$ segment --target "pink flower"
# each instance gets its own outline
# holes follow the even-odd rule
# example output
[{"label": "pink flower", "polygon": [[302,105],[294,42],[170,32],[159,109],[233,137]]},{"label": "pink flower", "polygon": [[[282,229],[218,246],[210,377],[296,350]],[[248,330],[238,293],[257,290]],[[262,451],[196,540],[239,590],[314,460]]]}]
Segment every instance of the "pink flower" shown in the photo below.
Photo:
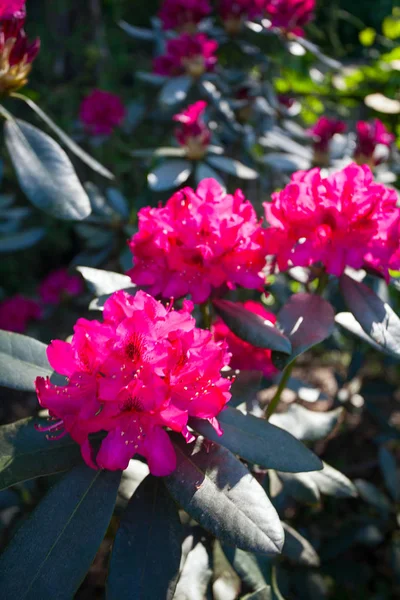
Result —
[{"label": "pink flower", "polygon": [[363,266],[371,266],[387,277],[390,260],[399,245],[397,231],[399,223],[399,210],[396,206],[397,198],[395,191],[373,181],[373,176],[369,167],[352,164],[324,179],[318,167],[307,172],[298,172],[293,175],[290,183],[281,191],[272,195],[273,203],[264,203],[266,218],[271,227],[267,231],[267,241],[281,271],[293,266],[308,266],[321,262],[328,272],[339,277],[347,266],[357,269]]},{"label": "pink flower", "polygon": [[83,284],[81,278],[76,275],[70,275],[66,268],[61,268],[50,273],[42,282],[39,288],[39,293],[43,302],[47,304],[59,304],[65,295],[71,297],[80,294],[83,290]]},{"label": "pink flower", "polygon": [[175,132],[175,136],[179,144],[187,149],[187,155],[189,159],[196,160],[200,159],[204,156],[210,141],[211,135],[210,131],[202,119],[202,115],[207,106],[207,102],[199,101],[189,106],[186,110],[173,116],[173,120],[177,121],[180,125]]},{"label": "pink flower", "polygon": [[143,286],[154,296],[181,298],[190,293],[194,303],[201,303],[207,300],[214,291],[224,285],[232,289],[237,285],[257,289],[263,286],[264,278],[261,272],[265,265],[265,233],[250,202],[246,200],[241,190],[237,190],[233,195],[228,195],[214,179],[204,179],[195,191],[187,187],[176,193],[170,198],[164,208],[145,208],[139,211],[139,231],[131,239],[130,245],[135,267],[128,273],[136,284]]},{"label": "pink flower", "polygon": [[219,44],[214,40],[211,40],[204,34],[199,33],[195,35],[184,34],[177,38],[168,40],[166,47],[166,54],[155,58],[153,62],[153,71],[157,74],[173,77],[181,75],[185,73],[193,77],[200,77],[204,72],[213,70],[217,61],[215,54]]},{"label": "pink flower", "polygon": [[[230,380],[221,377],[221,368],[228,364],[230,356],[224,343],[214,341],[210,332],[196,328],[195,319],[190,315],[193,305],[185,301],[182,310],[176,311],[165,307],[141,290],[133,297],[123,290],[113,294],[104,305],[104,322],[79,319],[74,328],[74,334],[70,343],[56,340],[49,345],[47,352],[49,362],[56,371],[69,379],[65,387],[54,386],[48,378],[36,378],[36,388],[40,404],[49,410],[53,422],[43,429],[57,438],[67,433],[80,445],[83,458],[89,466],[112,470],[125,469],[133,455],[138,454],[147,459],[150,470],[154,475],[163,476],[170,474],[176,467],[175,451],[165,428],[181,433],[188,443],[194,439],[187,427],[189,417],[205,418],[220,432],[216,417],[230,399]],[[98,432],[106,432],[96,458],[88,435]]]},{"label": "pink flower", "polygon": [[355,152],[355,159],[358,164],[368,163],[372,166],[377,164],[382,161],[373,157],[376,148],[379,144],[389,148],[395,140],[395,136],[391,134],[380,120],[376,119],[372,122],[358,121],[356,125],[357,135],[357,144]]},{"label": "pink flower", "polygon": [[[242,340],[235,335],[221,319],[218,319],[213,325],[211,330],[216,341],[225,341],[232,356],[229,364],[232,369],[261,371],[265,377],[269,377],[278,372],[271,360],[271,350],[256,347]],[[274,314],[267,311],[262,304],[252,301],[248,301],[241,305],[248,310],[262,317],[273,324],[277,321]]]},{"label": "pink flower", "polygon": [[26,0],[0,0],[0,19],[8,19],[15,16],[20,16],[25,14],[25,4]]},{"label": "pink flower", "polygon": [[303,38],[304,34],[303,27],[315,18],[315,0],[267,0],[266,5],[266,11],[272,26],[281,29],[287,33],[292,33]]},{"label": "pink flower", "polygon": [[164,0],[158,15],[162,23],[164,30],[172,29],[181,30],[193,30],[194,26],[210,14],[212,9],[208,0]]},{"label": "pink flower", "polygon": [[224,25],[226,31],[231,34],[236,34],[241,30],[242,23],[245,19],[258,17],[262,15],[263,11],[265,0],[219,0],[218,5],[218,11]]},{"label": "pink flower", "polygon": [[0,302],[0,329],[24,334],[30,321],[39,319],[41,315],[41,308],[38,302],[18,294],[12,297],[6,299]]},{"label": "pink flower", "polygon": [[93,135],[110,135],[116,127],[120,125],[124,119],[126,114],[125,108],[119,96],[103,90],[95,89],[82,101],[80,109],[80,119],[88,132]]},{"label": "pink flower", "polygon": [[39,37],[32,42],[29,41],[24,30],[25,16],[25,12],[20,12],[7,19],[0,21],[0,94],[8,94],[13,92],[24,86],[28,80],[28,76],[32,67],[32,63],[38,54],[40,47],[40,42]]},{"label": "pink flower", "polygon": [[317,152],[328,152],[329,148],[329,143],[335,134],[343,133],[346,129],[346,123],[340,120],[327,118],[328,117],[321,117],[312,127],[308,129],[308,133],[314,138],[314,147]]}]

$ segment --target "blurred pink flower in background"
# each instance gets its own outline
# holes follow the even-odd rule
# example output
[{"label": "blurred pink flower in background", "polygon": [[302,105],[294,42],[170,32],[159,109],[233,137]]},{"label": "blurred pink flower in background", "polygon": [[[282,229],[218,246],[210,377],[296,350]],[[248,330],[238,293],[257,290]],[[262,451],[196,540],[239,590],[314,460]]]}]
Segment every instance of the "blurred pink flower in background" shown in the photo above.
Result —
[{"label": "blurred pink flower in background", "polygon": [[315,18],[316,0],[267,0],[265,4],[265,9],[272,26],[281,29],[286,33],[292,33],[303,38],[304,34],[303,27]]},{"label": "blurred pink flower in background", "polygon": [[7,19],[11,17],[16,16],[21,17],[25,12],[25,6],[26,0],[0,0],[0,19]]},{"label": "blurred pink flower in background", "polygon": [[204,34],[199,33],[195,35],[184,34],[177,38],[173,39],[167,41],[165,54],[155,58],[153,62],[153,69],[154,73],[172,77],[181,75],[185,73],[193,77],[200,77],[204,72],[213,70],[217,62],[217,58],[215,54],[219,44],[214,40],[210,39]]},{"label": "blurred pink flower in background", "polygon": [[192,31],[199,22],[210,14],[212,9],[208,0],[164,0],[158,14],[163,26],[163,30],[174,29],[179,30]]},{"label": "blurred pink flower in background", "polygon": [[345,132],[347,127],[345,122],[341,120],[322,117],[311,127],[307,131],[314,139],[314,149],[320,152],[327,152],[329,149],[329,142],[333,139],[334,135]]},{"label": "blurred pink flower in background", "polygon": [[41,305],[36,301],[18,294],[0,302],[0,329],[24,334],[30,321],[39,319],[41,316]]},{"label": "blurred pink flower in background", "polygon": [[120,125],[124,119],[126,114],[126,110],[119,96],[103,90],[95,89],[87,96],[83,100],[80,107],[80,119],[88,133],[95,135],[110,135],[116,127]]},{"label": "blurred pink flower in background", "polygon": [[358,121],[356,125],[357,137],[357,143],[354,157],[357,163],[360,164],[366,163],[370,166],[373,166],[382,161],[378,158],[374,156],[375,150],[378,145],[386,146],[388,148],[392,145],[395,140],[395,136],[389,132],[383,123],[380,120],[376,119],[372,122]]},{"label": "blurred pink flower in background", "polygon": [[39,293],[42,301],[47,304],[59,304],[66,295],[70,297],[78,295],[83,291],[83,283],[79,275],[70,275],[66,268],[60,268],[49,273],[39,286]]},{"label": "blurred pink flower in background", "polygon": [[173,116],[173,120],[181,124],[175,131],[175,136],[179,144],[187,149],[187,154],[188,158],[195,160],[203,157],[210,142],[211,133],[207,126],[201,118],[208,104],[204,101],[199,101],[187,107],[184,111]]}]

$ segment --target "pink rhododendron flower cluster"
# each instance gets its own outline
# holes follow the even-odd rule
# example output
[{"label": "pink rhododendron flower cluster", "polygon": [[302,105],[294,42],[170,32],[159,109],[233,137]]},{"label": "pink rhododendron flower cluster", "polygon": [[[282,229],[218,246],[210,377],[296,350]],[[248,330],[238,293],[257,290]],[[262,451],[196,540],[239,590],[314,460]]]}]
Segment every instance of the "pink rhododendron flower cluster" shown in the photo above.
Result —
[{"label": "pink rhododendron flower cluster", "polygon": [[65,267],[51,272],[41,283],[39,289],[39,293],[42,301],[47,304],[51,304],[55,305],[60,303],[64,296],[76,296],[83,291],[83,283],[80,277],[76,275],[70,275]]},{"label": "pink rhododendron flower cluster", "polygon": [[41,316],[41,308],[39,303],[34,300],[27,298],[19,294],[6,299],[0,302],[0,329],[24,334],[30,321],[39,319]]},{"label": "pink rhododendron flower cluster", "polygon": [[378,145],[385,146],[389,148],[395,140],[395,136],[389,132],[383,123],[380,120],[376,119],[372,122],[358,121],[356,125],[357,137],[357,143],[355,153],[355,159],[358,164],[366,163],[372,166],[379,163],[379,158],[375,158],[374,155],[375,150]]},{"label": "pink rhododendron flower cluster", "polygon": [[139,231],[131,239],[130,246],[133,256],[134,268],[128,273],[136,284],[143,286],[154,296],[178,298],[190,294],[194,303],[201,303],[207,300],[214,291],[224,285],[233,288],[238,284],[248,288],[260,288],[265,281],[261,272],[265,265],[266,248],[265,243],[265,233],[250,202],[246,200],[241,190],[237,190],[233,195],[226,194],[222,187],[213,179],[204,179],[195,191],[188,187],[174,194],[163,208],[144,208],[139,213]]},{"label": "pink rhododendron flower cluster", "polygon": [[189,31],[193,29],[195,25],[210,14],[212,9],[208,0],[164,0],[158,15],[162,23],[164,30],[172,29]]},{"label": "pink rhododendron flower cluster", "polygon": [[[67,433],[80,445],[83,458],[89,466],[112,470],[125,469],[133,455],[138,454],[146,458],[151,472],[155,475],[162,476],[170,474],[176,467],[175,452],[165,427],[180,433],[190,442],[193,438],[187,427],[189,417],[205,418],[220,432],[216,417],[230,399],[231,380],[221,377],[220,371],[230,360],[224,343],[214,341],[211,332],[196,328],[195,320],[191,315],[192,303],[185,301],[182,310],[176,311],[167,308],[141,290],[133,297],[123,290],[113,294],[104,305],[104,322],[79,319],[74,328],[74,334],[70,343],[56,340],[49,345],[47,352],[49,362],[56,371],[69,379],[65,388],[52,384],[49,379],[37,378],[36,387],[40,405],[48,409],[53,420],[49,426],[41,429],[58,438]],[[97,432],[107,432],[95,457],[88,435]]]},{"label": "pink rhododendron flower cluster", "polygon": [[80,109],[80,119],[84,125],[87,132],[93,135],[110,135],[116,127],[120,125],[124,119],[126,114],[125,108],[119,96],[103,90],[95,89],[82,101]]},{"label": "pink rhododendron flower cluster", "polygon": [[[265,377],[269,377],[275,374],[277,370],[274,366],[271,359],[271,350],[255,347],[239,338],[235,335],[221,319],[218,319],[212,326],[211,330],[216,341],[225,341],[232,356],[229,364],[232,369],[236,369],[248,371],[254,370],[262,372]],[[247,301],[243,304],[237,303],[249,311],[260,316],[274,325],[276,321],[276,316],[266,310],[262,304],[252,301]]]},{"label": "pink rhododendron flower cluster", "polygon": [[0,19],[8,19],[15,16],[19,17],[25,15],[25,6],[26,0],[0,0]]},{"label": "pink rhododendron flower cluster", "polygon": [[200,77],[204,72],[213,70],[217,61],[215,54],[219,44],[214,40],[209,39],[205,34],[199,33],[195,35],[184,34],[177,38],[168,40],[165,54],[154,59],[153,64],[153,71],[157,74],[173,77],[181,75],[185,73],[193,77]]},{"label": "pink rhododendron flower cluster", "polygon": [[206,101],[198,101],[173,117],[180,125],[175,131],[175,136],[179,144],[186,148],[188,158],[195,160],[199,159],[203,157],[210,142],[211,133],[207,126],[203,121],[202,116],[207,106]]},{"label": "pink rhododendron flower cluster", "polygon": [[312,127],[308,129],[308,133],[314,138],[314,147],[317,152],[327,152],[329,148],[329,144],[335,134],[337,134],[345,132],[347,127],[345,122],[337,119],[333,119],[325,117],[321,117]]},{"label": "pink rhododendron flower cluster", "polygon": [[280,29],[287,33],[292,33],[303,38],[304,34],[303,27],[308,23],[314,19],[315,14],[316,0],[267,0],[265,8],[272,26]]},{"label": "pink rhododendron flower cluster", "polygon": [[233,34],[237,33],[240,31],[242,23],[245,19],[258,17],[262,15],[263,11],[263,5],[265,4],[265,0],[219,0],[218,5],[218,12],[224,24],[225,29],[228,33]]},{"label": "pink rhododendron flower cluster", "polygon": [[375,182],[370,167],[352,164],[324,179],[318,167],[307,172],[300,171],[293,175],[290,183],[281,191],[272,195],[273,202],[264,204],[267,222],[271,225],[267,232],[267,238],[271,255],[275,255],[279,269],[284,270],[292,266],[309,266],[320,262],[328,272],[339,277],[347,265],[356,269],[366,266],[372,267],[387,277],[389,267],[399,244],[398,228],[399,224],[399,210],[396,206],[397,196],[395,191]]},{"label": "pink rhododendron flower cluster", "polygon": [[25,12],[17,13],[11,18],[0,21],[0,94],[9,93],[15,91],[26,84],[32,67],[32,63],[36,57],[40,49],[40,41],[37,37],[33,42],[29,42],[24,29],[25,19]]}]

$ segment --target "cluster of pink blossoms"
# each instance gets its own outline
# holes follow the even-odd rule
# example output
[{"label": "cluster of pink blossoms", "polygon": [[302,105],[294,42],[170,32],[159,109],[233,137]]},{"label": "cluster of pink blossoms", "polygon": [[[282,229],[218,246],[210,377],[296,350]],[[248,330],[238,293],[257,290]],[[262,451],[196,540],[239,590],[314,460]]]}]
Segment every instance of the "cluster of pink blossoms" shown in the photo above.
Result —
[{"label": "cluster of pink blossoms", "polygon": [[[271,359],[271,350],[256,347],[244,341],[236,336],[221,319],[218,319],[212,326],[211,330],[216,341],[225,341],[232,356],[229,365],[233,370],[237,369],[247,371],[261,371],[265,377],[270,377],[278,371],[274,366]],[[246,310],[262,317],[266,320],[273,324],[276,322],[276,316],[266,310],[262,304],[252,301],[247,301],[242,305],[238,303],[239,306],[243,306]]]},{"label": "cluster of pink blossoms", "polygon": [[153,70],[156,74],[173,77],[187,74],[193,77],[199,77],[207,71],[212,71],[216,65],[217,59],[215,53],[218,47],[218,43],[214,40],[209,39],[205,34],[198,33],[194,35],[184,34],[177,38],[168,40],[166,47],[166,53],[155,58],[153,62]]},{"label": "cluster of pink blossoms", "polygon": [[315,18],[316,0],[268,0],[265,7],[266,12],[272,26],[280,29],[286,33],[292,33],[303,38],[304,34],[303,27]]},{"label": "cluster of pink blossoms", "polygon": [[[168,309],[146,293],[139,291],[134,297],[121,290],[113,294],[104,305],[104,322],[78,319],[71,343],[56,340],[51,343],[47,351],[49,362],[56,371],[69,379],[65,387],[53,385],[49,379],[39,377],[35,380],[40,405],[48,409],[53,420],[44,430],[56,438],[68,433],[81,447],[82,456],[88,465],[112,470],[125,469],[133,455],[138,454],[146,458],[151,472],[155,475],[164,476],[170,474],[176,467],[175,452],[165,427],[182,434],[188,442],[194,439],[187,427],[189,417],[205,418],[221,434],[216,417],[230,399],[231,380],[221,377],[220,369],[229,363],[229,354],[224,343],[214,341],[211,332],[196,328],[195,320],[191,315],[192,303],[185,301],[182,310],[176,311]],[[88,435],[98,432],[107,432],[95,457]]]},{"label": "cluster of pink blossoms", "polygon": [[202,116],[207,106],[206,101],[198,101],[173,117],[174,121],[178,122],[180,125],[175,131],[175,136],[179,144],[186,148],[188,158],[195,160],[203,157],[210,142],[211,137],[211,133],[204,121],[203,122]]},{"label": "cluster of pink blossoms", "polygon": [[308,129],[308,133],[314,138],[314,148],[316,152],[324,153],[328,152],[330,142],[336,134],[343,133],[345,132],[347,127],[345,122],[340,120],[325,117],[321,117],[315,124],[315,125]]},{"label": "cluster of pink blossoms", "polygon": [[145,208],[139,211],[139,231],[131,239],[130,246],[133,256],[134,267],[128,272],[133,282],[146,288],[148,292],[155,296],[179,298],[190,294],[194,303],[201,303],[207,300],[213,292],[225,285],[231,289],[238,285],[252,289],[261,289],[264,283],[264,278],[261,272],[265,265],[266,250],[265,233],[253,207],[239,189],[232,195],[227,194],[214,179],[204,179],[195,191],[188,187],[174,194],[163,208]]},{"label": "cluster of pink blossoms", "polygon": [[394,135],[389,132],[383,123],[380,120],[376,119],[372,122],[359,121],[356,125],[357,137],[357,143],[355,153],[355,159],[358,164],[368,163],[372,166],[379,164],[380,160],[376,157],[373,156],[378,145],[386,146],[388,148],[393,144],[396,139]]},{"label": "cluster of pink blossoms", "polygon": [[80,276],[76,275],[70,275],[66,268],[60,268],[49,273],[45,279],[41,283],[39,289],[39,294],[43,303],[53,305],[59,304],[63,298],[76,296],[83,292],[83,282]]},{"label": "cluster of pink blossoms", "polygon": [[24,15],[25,11],[25,6],[26,0],[0,0],[0,19],[8,19],[12,17]]},{"label": "cluster of pink blossoms", "polygon": [[396,192],[374,181],[370,167],[351,164],[339,172],[333,174],[323,179],[318,168],[305,172],[300,171],[294,174],[291,181],[283,190],[272,195],[272,203],[264,203],[266,219],[270,226],[267,230],[267,238],[269,253],[275,256],[279,270],[285,270],[292,266],[308,266],[319,263],[326,268],[327,272],[337,276],[342,274],[346,266],[358,269],[367,265],[388,278],[388,268],[397,268],[396,252],[399,246],[399,234],[400,212],[396,206],[397,198]]},{"label": "cluster of pink blossoms", "polygon": [[80,107],[80,120],[84,125],[87,132],[92,135],[111,135],[114,129],[122,123],[126,115],[126,110],[119,96],[103,90],[95,89],[87,96],[83,100]]},{"label": "cluster of pink blossoms", "polygon": [[158,15],[162,23],[164,30],[174,29],[179,30],[190,31],[194,29],[197,24],[211,13],[211,6],[208,0],[164,0]]}]

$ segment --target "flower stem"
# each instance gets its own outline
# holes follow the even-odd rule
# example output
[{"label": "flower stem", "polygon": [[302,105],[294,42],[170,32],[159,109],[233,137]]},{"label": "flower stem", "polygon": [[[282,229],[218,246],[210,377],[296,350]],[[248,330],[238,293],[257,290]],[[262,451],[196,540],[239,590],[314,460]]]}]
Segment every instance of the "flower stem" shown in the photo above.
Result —
[{"label": "flower stem", "polygon": [[324,270],[320,277],[319,276],[318,284],[317,288],[315,292],[316,295],[322,296],[325,289],[327,285],[329,278],[329,277],[328,273]]},{"label": "flower stem", "polygon": [[208,300],[201,304],[200,303],[200,308],[202,315],[202,319],[203,323],[202,324],[204,328],[209,330],[211,329],[212,317],[212,309],[210,300]]},{"label": "flower stem", "polygon": [[276,392],[268,406],[266,410],[266,419],[268,420],[275,411],[279,403],[282,393],[286,386],[289,379],[295,363],[294,361],[288,365],[284,370]]}]

